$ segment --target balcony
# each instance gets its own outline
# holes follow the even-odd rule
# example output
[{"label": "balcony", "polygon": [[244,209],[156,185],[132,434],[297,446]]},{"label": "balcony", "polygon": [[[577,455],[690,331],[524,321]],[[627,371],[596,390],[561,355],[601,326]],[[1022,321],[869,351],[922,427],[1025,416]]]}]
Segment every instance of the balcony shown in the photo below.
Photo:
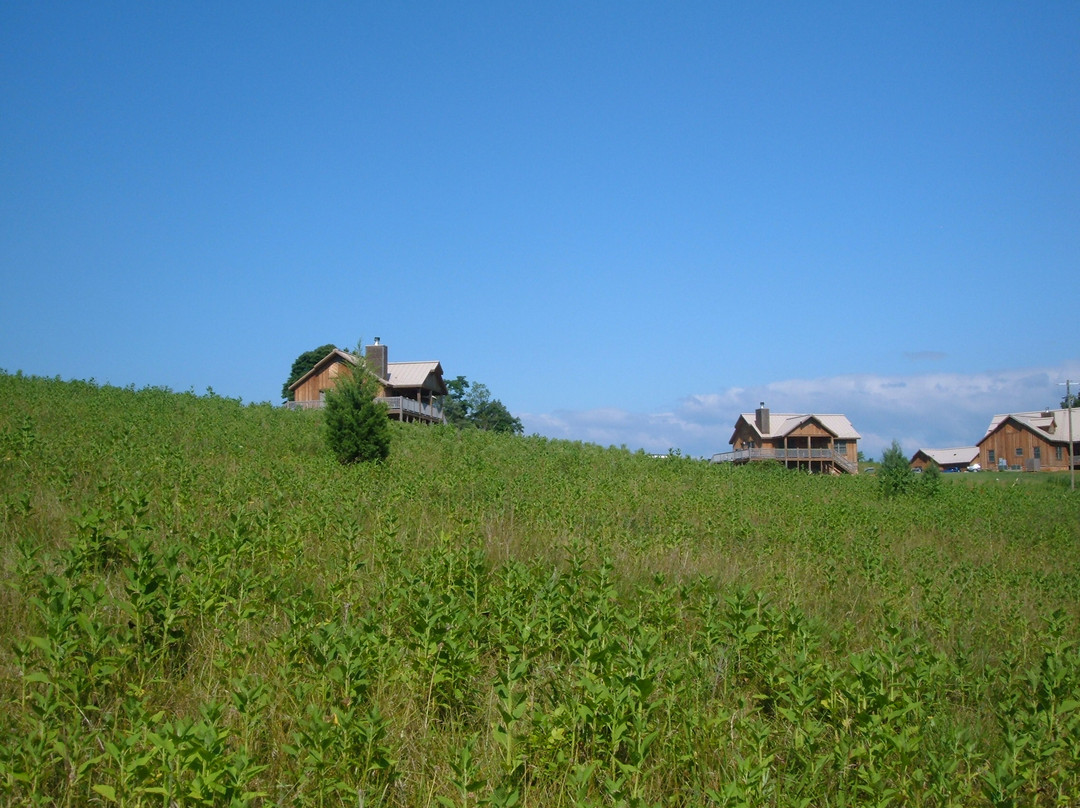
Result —
[{"label": "balcony", "polygon": [[[387,404],[389,418],[397,420],[419,420],[437,423],[441,423],[445,421],[440,400],[430,403],[424,403],[402,396],[393,396],[389,397],[377,397],[375,401]],[[325,405],[325,400],[286,402],[284,406],[288,409],[322,409]]]},{"label": "balcony", "polygon": [[745,463],[755,461],[773,460],[787,464],[791,463],[806,462],[832,463],[836,467],[850,474],[857,474],[857,463],[851,461],[844,455],[830,448],[749,448],[714,454],[710,461],[714,463]]}]

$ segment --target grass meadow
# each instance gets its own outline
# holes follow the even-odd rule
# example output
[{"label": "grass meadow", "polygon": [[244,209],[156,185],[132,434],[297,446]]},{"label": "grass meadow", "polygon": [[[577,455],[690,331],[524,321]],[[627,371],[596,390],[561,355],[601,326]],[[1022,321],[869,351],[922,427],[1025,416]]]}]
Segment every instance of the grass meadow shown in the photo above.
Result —
[{"label": "grass meadow", "polygon": [[391,457],[381,465],[339,466],[325,447],[319,412],[294,412],[207,395],[0,374],[0,805],[260,806],[1067,806],[1080,804],[1080,503],[1063,478],[947,479],[937,491],[885,499],[874,476],[824,478],[766,466],[736,468],[573,443],[394,423]]}]

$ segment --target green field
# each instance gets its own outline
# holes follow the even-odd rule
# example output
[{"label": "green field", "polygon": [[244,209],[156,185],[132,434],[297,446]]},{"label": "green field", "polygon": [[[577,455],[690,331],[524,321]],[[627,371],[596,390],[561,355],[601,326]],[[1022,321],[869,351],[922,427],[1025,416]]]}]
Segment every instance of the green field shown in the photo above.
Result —
[{"label": "green field", "polygon": [[390,459],[381,465],[339,466],[321,435],[321,415],[158,389],[135,390],[0,373],[0,805],[595,806],[1076,806],[1080,789],[1080,500],[1065,484],[1034,475],[958,475],[934,492],[885,499],[874,476],[823,478],[766,466],[737,468],[566,442],[395,423]]},{"label": "green field", "polygon": [[[1036,473],[1011,471],[999,472],[988,472],[949,474],[944,476],[971,485],[1016,485],[1056,487],[1060,489],[1070,489],[1070,473],[1066,471],[1034,472]],[[1080,475],[1076,475],[1076,483],[1080,486]]]}]

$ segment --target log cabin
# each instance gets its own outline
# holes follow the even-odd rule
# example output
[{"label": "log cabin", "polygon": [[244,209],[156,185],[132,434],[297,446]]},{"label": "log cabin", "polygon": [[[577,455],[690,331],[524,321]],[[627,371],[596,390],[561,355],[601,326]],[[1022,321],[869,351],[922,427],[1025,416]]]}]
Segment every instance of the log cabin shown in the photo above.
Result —
[{"label": "log cabin", "polygon": [[[376,400],[384,402],[392,419],[428,423],[445,423],[441,401],[448,391],[443,376],[443,370],[439,361],[388,362],[388,347],[375,337],[374,343],[365,347],[364,361],[376,377],[380,389]],[[361,361],[360,357],[339,349],[330,352],[309,371],[288,387],[294,394],[294,401],[285,404],[294,409],[320,408],[324,406],[326,393],[333,388],[341,374],[348,373]]]},{"label": "log cabin", "polygon": [[1080,411],[1065,409],[1047,409],[1049,410],[1000,414],[993,417],[985,435],[979,442],[980,462],[984,470],[1001,469],[1034,471],[1045,470],[1069,470],[1071,461],[1073,469],[1080,466]]},{"label": "log cabin", "polygon": [[861,437],[844,414],[812,414],[770,413],[763,401],[755,413],[740,413],[730,441],[733,451],[713,455],[712,462],[732,462],[738,464],[769,460],[782,463],[789,468],[796,468],[818,473],[841,474],[858,474],[857,442]]}]

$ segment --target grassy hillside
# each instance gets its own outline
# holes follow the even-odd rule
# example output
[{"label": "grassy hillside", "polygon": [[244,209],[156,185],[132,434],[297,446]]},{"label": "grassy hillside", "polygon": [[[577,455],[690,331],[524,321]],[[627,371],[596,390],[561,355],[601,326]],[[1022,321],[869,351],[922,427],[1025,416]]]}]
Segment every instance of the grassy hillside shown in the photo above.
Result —
[{"label": "grassy hillside", "polygon": [[770,467],[734,468],[562,442],[396,424],[391,459],[379,466],[342,467],[331,459],[320,435],[320,415],[156,389],[135,390],[0,374],[0,637],[0,805],[564,805],[1070,805],[1080,789],[1080,500],[1063,485],[945,484],[934,496],[883,499],[873,477],[813,477]]}]

